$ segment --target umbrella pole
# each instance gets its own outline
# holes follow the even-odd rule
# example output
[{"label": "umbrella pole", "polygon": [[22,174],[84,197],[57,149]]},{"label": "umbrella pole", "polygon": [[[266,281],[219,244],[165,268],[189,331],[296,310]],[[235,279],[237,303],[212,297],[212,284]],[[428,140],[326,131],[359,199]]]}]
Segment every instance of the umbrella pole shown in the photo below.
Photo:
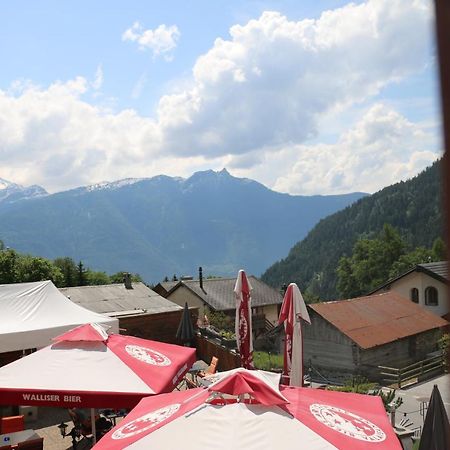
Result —
[{"label": "umbrella pole", "polygon": [[95,414],[95,408],[91,408],[91,429],[93,436],[93,444],[97,443],[96,442],[96,431]]}]

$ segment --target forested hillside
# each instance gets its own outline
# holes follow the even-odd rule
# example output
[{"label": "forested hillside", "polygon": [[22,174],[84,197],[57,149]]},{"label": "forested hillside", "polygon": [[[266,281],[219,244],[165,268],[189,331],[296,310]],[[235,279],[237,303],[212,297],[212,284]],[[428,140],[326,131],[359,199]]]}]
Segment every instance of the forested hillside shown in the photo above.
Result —
[{"label": "forested hillside", "polygon": [[431,247],[435,239],[443,234],[443,214],[441,202],[441,163],[438,161],[414,178],[385,188],[369,197],[361,199],[352,205],[322,220],[310,231],[306,237],[292,248],[287,257],[271,266],[262,276],[263,280],[274,287],[278,287],[285,283],[296,282],[302,291],[309,292],[323,300],[337,298],[336,284],[338,261],[343,256],[349,256],[356,241],[361,237],[372,238],[383,229],[384,224],[389,224],[395,227],[411,249],[418,246]]}]

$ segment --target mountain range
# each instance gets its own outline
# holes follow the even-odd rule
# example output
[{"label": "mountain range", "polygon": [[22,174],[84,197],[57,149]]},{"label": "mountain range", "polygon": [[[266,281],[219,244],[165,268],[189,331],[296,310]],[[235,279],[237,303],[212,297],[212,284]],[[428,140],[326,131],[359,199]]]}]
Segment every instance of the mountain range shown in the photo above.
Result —
[{"label": "mountain range", "polygon": [[336,284],[338,261],[344,255],[350,256],[354,245],[359,238],[372,238],[381,231],[385,223],[394,226],[412,249],[419,246],[430,248],[436,238],[443,236],[444,223],[442,200],[442,165],[440,159],[431,166],[412,179],[394,184],[358,201],[335,213],[319,221],[307,235],[291,249],[285,258],[273,264],[261,277],[264,281],[275,287],[291,282],[296,282],[302,291],[310,291],[322,300],[337,298]]},{"label": "mountain range", "polygon": [[278,193],[253,180],[233,177],[225,169],[219,172],[210,170],[195,173],[189,178],[174,178],[162,175],[151,178],[122,180],[110,183],[101,183],[52,194],[37,186],[26,188],[3,180],[4,188],[0,187],[0,237],[6,245],[18,251],[52,259],[67,256],[82,262],[91,269],[113,273],[124,270],[139,274],[149,283],[157,282],[166,276],[193,275],[201,265],[205,275],[234,276],[241,267],[251,274],[259,275],[269,266],[287,254],[290,248],[304,237],[319,220],[353,203],[366,195],[358,192],[344,195],[316,196],[301,196]]},{"label": "mountain range", "polygon": [[23,200],[40,197],[48,195],[47,191],[43,188],[39,186],[34,185],[27,187],[22,186],[18,184],[8,181],[4,179],[0,178],[0,204],[14,203],[18,201]]}]

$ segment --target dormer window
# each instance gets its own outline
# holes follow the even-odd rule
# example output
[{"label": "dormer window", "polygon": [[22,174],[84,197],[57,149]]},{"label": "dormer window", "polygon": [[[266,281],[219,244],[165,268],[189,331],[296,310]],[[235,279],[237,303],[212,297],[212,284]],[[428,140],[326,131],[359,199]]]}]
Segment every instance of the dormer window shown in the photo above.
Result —
[{"label": "dormer window", "polygon": [[412,288],[410,294],[411,301],[415,303],[419,303],[419,292],[417,288]]},{"label": "dormer window", "polygon": [[438,304],[438,292],[436,288],[432,286],[428,286],[425,290],[425,304],[429,306],[437,306]]}]

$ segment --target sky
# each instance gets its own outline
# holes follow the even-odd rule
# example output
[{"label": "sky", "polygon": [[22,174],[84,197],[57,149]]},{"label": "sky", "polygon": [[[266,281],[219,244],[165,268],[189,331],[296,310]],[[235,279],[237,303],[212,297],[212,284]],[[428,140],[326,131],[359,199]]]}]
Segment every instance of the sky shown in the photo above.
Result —
[{"label": "sky", "polygon": [[234,176],[254,179],[277,191],[300,195],[337,194],[358,191],[372,193],[388,185],[411,178],[442,155],[439,95],[432,1],[424,0],[371,0],[355,2],[332,0],[241,1],[231,0],[166,1],[104,0],[90,1],[18,0],[0,3],[0,178],[24,185],[39,184],[51,193],[100,182],[160,175],[187,177],[200,170],[226,168]]}]

